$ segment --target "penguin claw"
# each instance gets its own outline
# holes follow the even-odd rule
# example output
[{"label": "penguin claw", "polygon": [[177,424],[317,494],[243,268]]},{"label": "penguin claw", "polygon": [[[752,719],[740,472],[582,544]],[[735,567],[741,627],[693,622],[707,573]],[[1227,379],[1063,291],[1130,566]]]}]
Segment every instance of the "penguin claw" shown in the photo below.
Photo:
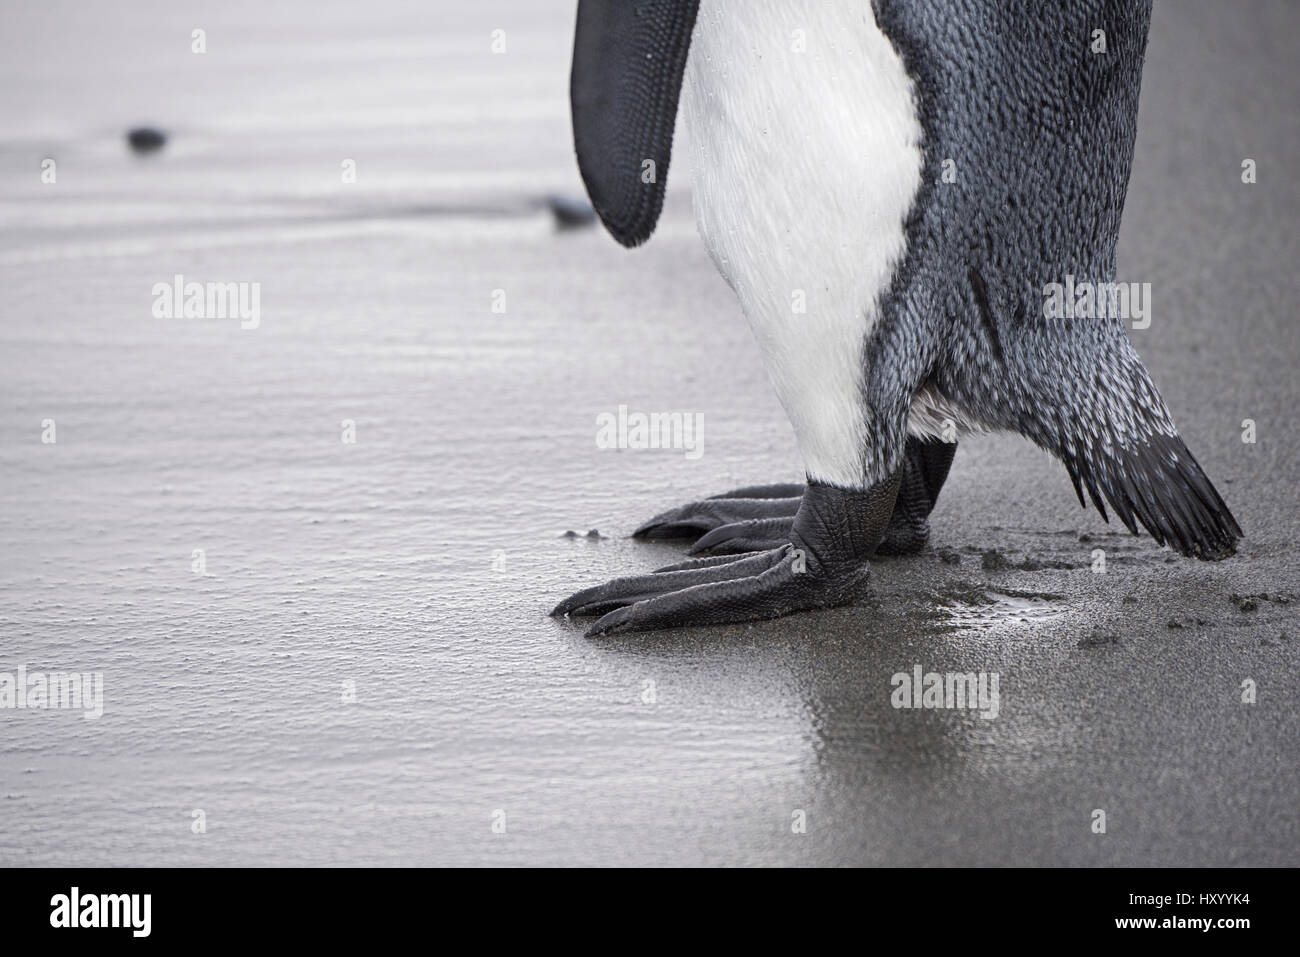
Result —
[{"label": "penguin claw", "polygon": [[[797,497],[742,497],[729,492],[721,496],[695,502],[666,511],[649,520],[634,531],[633,537],[655,539],[698,536],[723,526],[744,522],[768,519],[781,519],[792,520],[798,510],[801,499]],[[762,491],[758,488],[736,491]],[[783,491],[788,486],[776,486]]]}]

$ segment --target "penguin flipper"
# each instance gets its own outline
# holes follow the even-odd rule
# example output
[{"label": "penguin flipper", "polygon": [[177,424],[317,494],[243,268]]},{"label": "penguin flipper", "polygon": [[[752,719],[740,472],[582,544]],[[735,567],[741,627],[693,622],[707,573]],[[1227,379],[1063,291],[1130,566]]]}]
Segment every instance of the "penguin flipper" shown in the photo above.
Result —
[{"label": "penguin flipper", "polygon": [[861,595],[868,579],[868,560],[888,525],[900,484],[900,474],[863,492],[810,482],[791,526],[790,539],[778,548],[731,558],[711,556],[643,575],[624,578],[578,592],[558,605],[551,615],[602,615],[586,634],[590,637],[626,632],[688,626],[717,625],[775,618],[798,611],[848,604]]},{"label": "penguin flipper", "polygon": [[636,246],[649,238],[662,211],[679,97],[699,0],[639,0],[635,3],[579,0],[570,85],[570,97],[575,150],[582,178],[597,214],[614,238],[625,246]]}]

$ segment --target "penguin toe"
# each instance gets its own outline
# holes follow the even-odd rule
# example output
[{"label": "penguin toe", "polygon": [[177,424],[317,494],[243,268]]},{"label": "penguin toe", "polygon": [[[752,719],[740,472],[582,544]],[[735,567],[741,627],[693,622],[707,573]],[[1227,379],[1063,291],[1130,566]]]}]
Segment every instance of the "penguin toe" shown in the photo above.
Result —
[{"label": "penguin toe", "polygon": [[798,510],[801,499],[795,496],[785,497],[721,497],[706,499],[663,512],[642,525],[633,534],[633,538],[658,539],[682,537],[695,537],[723,526],[744,522],[769,519],[781,519],[792,520]]},{"label": "penguin toe", "polygon": [[777,618],[795,612],[846,604],[858,596],[865,587],[867,576],[865,563],[846,574],[830,577],[814,574],[806,566],[800,551],[788,545],[781,548],[736,560],[730,565],[712,565],[710,569],[731,568],[748,563],[772,562],[769,567],[760,572],[647,596],[606,612],[586,633],[587,637],[599,637],[623,633],[684,627],[724,625]]},{"label": "penguin toe", "polygon": [[794,517],[780,518],[756,519],[719,526],[700,537],[689,550],[690,555],[709,553],[716,555],[735,554],[772,549],[790,541]]},{"label": "penguin toe", "polygon": [[737,559],[730,556],[682,563],[647,574],[618,578],[604,584],[579,591],[558,604],[551,612],[552,617],[603,615],[614,609],[677,591],[760,574],[778,562],[781,557],[775,551]]},{"label": "penguin toe", "polygon": [[801,483],[774,483],[776,484],[747,486],[709,497],[713,499],[733,499],[740,498],[759,499],[802,498],[806,487]]}]

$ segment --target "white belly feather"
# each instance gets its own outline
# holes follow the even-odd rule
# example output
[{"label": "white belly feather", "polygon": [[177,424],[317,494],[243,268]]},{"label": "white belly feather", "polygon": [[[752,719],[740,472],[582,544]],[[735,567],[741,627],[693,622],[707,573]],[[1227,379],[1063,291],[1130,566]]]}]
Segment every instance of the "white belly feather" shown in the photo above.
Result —
[{"label": "white belly feather", "polygon": [[910,79],[889,40],[877,28],[869,0],[701,0],[685,80],[685,113],[693,167],[694,201],[699,231],[719,270],[735,291],[762,350],[767,371],[793,425],[809,477],[854,489],[864,484],[864,455],[873,434],[861,397],[865,338],[875,319],[878,301],[905,249],[904,220],[921,181],[920,127]]}]

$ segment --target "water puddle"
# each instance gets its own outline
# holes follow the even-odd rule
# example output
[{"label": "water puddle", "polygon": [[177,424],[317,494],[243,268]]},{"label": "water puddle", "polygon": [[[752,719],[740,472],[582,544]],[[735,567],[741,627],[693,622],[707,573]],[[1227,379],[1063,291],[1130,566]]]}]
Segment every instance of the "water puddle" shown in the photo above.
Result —
[{"label": "water puddle", "polygon": [[938,610],[948,625],[957,628],[971,628],[998,625],[1023,625],[1060,618],[1067,610],[1063,602],[1063,596],[1027,593],[1014,593],[990,591],[942,599]]}]

